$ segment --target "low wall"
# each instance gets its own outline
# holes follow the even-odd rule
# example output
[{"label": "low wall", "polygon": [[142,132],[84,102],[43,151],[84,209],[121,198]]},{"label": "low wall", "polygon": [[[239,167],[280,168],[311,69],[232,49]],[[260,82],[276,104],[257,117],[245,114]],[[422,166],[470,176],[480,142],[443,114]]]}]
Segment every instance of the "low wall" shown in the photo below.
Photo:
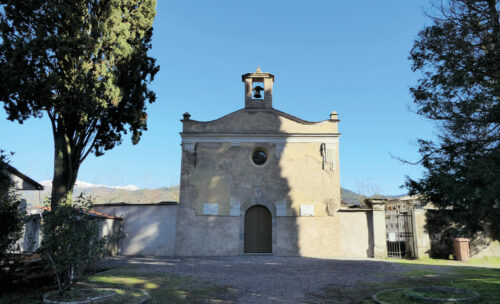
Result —
[{"label": "low wall", "polygon": [[298,256],[322,258],[330,258],[342,256],[341,247],[340,222],[338,216],[331,217],[327,216],[321,217],[277,217],[277,255],[282,256]]},{"label": "low wall", "polygon": [[[122,229],[123,222],[121,219],[99,218],[101,237],[111,236],[115,235],[115,236],[119,234]],[[111,255],[116,255],[120,254],[119,240],[112,239],[108,245],[108,249],[110,250]]]},{"label": "low wall", "polygon": [[94,210],[110,215],[123,218],[123,224],[122,228],[125,236],[120,242],[120,255],[127,255],[158,256],[171,256],[175,255],[175,246],[176,220],[178,208],[178,203],[168,203],[148,204],[115,204],[95,205]]},{"label": "low wall", "polygon": [[374,248],[372,210],[343,210],[339,212],[341,223],[342,249],[342,257],[349,258],[366,258],[374,256],[373,248]]},{"label": "low wall", "polygon": [[447,259],[449,256],[454,254],[453,243],[453,238],[460,237],[470,238],[470,254],[472,258],[500,257],[500,242],[493,240],[490,236],[490,234],[487,229],[474,235],[469,235],[463,234],[458,231],[453,223],[454,214],[450,210],[427,209],[425,212],[425,229],[429,235],[430,239],[430,256],[434,258],[443,258]]},{"label": "low wall", "polygon": [[485,238],[480,240],[476,239],[477,240],[472,240],[470,253],[472,258],[477,258],[496,257],[500,257],[500,241],[495,241],[490,238]]},{"label": "low wall", "polygon": [[179,208],[179,213],[177,227],[177,233],[175,255],[182,256],[229,256],[240,255],[240,217],[220,216],[196,216],[193,208],[184,206]]},{"label": "low wall", "polygon": [[[279,256],[299,256],[321,258],[365,258],[373,256],[373,244],[371,210],[359,210],[352,212],[339,212],[334,216],[303,217],[291,216],[280,216],[272,218],[272,234],[273,254]],[[244,231],[244,216],[197,216],[192,208],[186,207],[180,207],[178,216],[175,254],[179,256],[234,256],[243,254]]]},{"label": "low wall", "polygon": [[416,242],[416,250],[417,258],[426,258],[430,257],[431,251],[431,243],[429,234],[426,227],[427,220],[426,217],[426,210],[419,207],[415,207],[413,211],[414,229],[414,235]]},{"label": "low wall", "polygon": [[[41,214],[33,214],[27,216],[22,232],[22,236],[15,244],[12,253],[34,253],[40,246],[43,239],[43,235],[41,231],[41,223],[42,219]],[[101,237],[111,236],[120,232],[122,225],[122,219],[118,218],[106,218],[105,215],[94,215],[91,217],[98,222],[100,227],[100,233]],[[114,255],[119,254],[119,245],[115,242],[110,243],[108,248],[113,256]]]},{"label": "low wall", "polygon": [[42,240],[41,227],[41,217],[38,213],[37,215],[28,216],[23,226],[22,233],[22,237],[18,240],[14,246],[14,252],[21,253],[31,253],[36,251],[40,246]]}]

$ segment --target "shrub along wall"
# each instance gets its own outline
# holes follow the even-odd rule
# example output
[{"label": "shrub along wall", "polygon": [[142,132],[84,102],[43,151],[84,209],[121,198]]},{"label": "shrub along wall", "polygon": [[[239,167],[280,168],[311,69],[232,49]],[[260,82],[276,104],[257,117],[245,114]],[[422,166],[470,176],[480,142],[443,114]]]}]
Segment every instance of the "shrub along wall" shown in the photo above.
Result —
[{"label": "shrub along wall", "polygon": [[454,253],[452,239],[456,237],[465,237],[471,239],[470,248],[471,257],[475,258],[492,257],[500,257],[500,242],[491,239],[487,230],[483,231],[483,232],[472,235],[462,230],[460,226],[453,221],[454,216],[452,210],[427,210],[427,221],[426,228],[429,234],[431,241],[431,247],[430,256],[433,258],[447,258]]}]

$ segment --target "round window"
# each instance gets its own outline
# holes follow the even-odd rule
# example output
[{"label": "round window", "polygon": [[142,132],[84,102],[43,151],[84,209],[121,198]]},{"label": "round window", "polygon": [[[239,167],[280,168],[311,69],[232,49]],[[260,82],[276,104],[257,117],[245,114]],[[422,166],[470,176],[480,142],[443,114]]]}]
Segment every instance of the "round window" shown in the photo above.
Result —
[{"label": "round window", "polygon": [[252,157],[253,162],[257,165],[262,165],[266,162],[267,158],[267,154],[262,149],[258,149],[253,152]]}]

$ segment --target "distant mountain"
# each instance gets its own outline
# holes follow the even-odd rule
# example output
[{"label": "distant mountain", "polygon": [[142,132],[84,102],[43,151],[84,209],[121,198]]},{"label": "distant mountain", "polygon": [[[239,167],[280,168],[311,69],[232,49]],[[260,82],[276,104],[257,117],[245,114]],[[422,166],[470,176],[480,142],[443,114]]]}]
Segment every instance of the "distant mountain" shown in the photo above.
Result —
[{"label": "distant mountain", "polygon": [[[114,203],[134,203],[139,204],[156,203],[168,201],[179,201],[179,186],[165,187],[153,189],[142,189],[134,185],[120,186],[116,186],[98,185],[82,181],[77,181],[75,185],[73,197],[76,197],[83,193],[94,198],[94,204]],[[52,181],[42,181],[41,183],[44,187],[44,191],[20,191],[21,198],[26,199],[27,203],[34,206],[38,205],[42,205],[45,200],[50,196],[52,188]]]},{"label": "distant mountain", "polygon": [[344,188],[341,188],[341,198],[343,203],[349,205],[353,206],[357,206],[364,205],[364,200],[368,198],[387,199],[394,199],[404,197],[408,195],[406,194],[394,195],[385,195],[377,194],[370,196],[363,195]]},{"label": "distant mountain", "polygon": [[[75,189],[99,188],[105,188],[116,189],[134,191],[139,190],[141,189],[137,186],[133,185],[121,186],[112,186],[93,184],[88,182],[80,181],[76,181],[75,185]],[[52,184],[52,180],[45,180],[40,182],[43,186],[47,188],[47,187],[51,188]]]},{"label": "distant mountain", "polygon": [[[134,185],[120,186],[111,186],[94,184],[82,181],[76,181],[74,191],[74,198],[83,193],[94,198],[94,204],[115,203],[125,203],[146,204],[170,201],[179,201],[179,186],[166,187],[153,189],[142,189]],[[21,191],[21,198],[26,199],[29,205],[42,205],[44,201],[50,196],[52,181],[42,181],[41,184],[46,188],[42,191]],[[364,205],[363,199],[367,198],[352,191],[341,187],[341,199],[344,204],[355,206]],[[386,198],[393,198],[398,196],[379,196]]]},{"label": "distant mountain", "polygon": [[364,197],[350,190],[343,188],[341,188],[341,199],[343,203],[349,205],[353,205],[358,206],[363,204],[363,201]]}]

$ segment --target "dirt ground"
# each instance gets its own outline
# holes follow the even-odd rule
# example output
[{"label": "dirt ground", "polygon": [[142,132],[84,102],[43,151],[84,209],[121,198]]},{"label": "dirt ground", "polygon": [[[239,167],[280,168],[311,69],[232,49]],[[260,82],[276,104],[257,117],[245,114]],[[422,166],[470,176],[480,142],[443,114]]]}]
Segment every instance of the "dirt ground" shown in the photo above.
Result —
[{"label": "dirt ground", "polygon": [[163,272],[171,274],[194,276],[220,286],[230,286],[237,291],[237,303],[335,303],[364,301],[370,298],[371,294],[356,294],[352,297],[347,297],[342,291],[356,292],[361,285],[401,279],[407,276],[409,272],[421,271],[425,275],[426,269],[439,267],[439,271],[447,271],[448,266],[407,265],[381,260],[356,260],[320,259],[297,257],[252,256],[241,256],[237,257],[201,257],[179,258],[125,257],[114,257],[105,261],[102,266],[108,268],[130,267],[137,268],[144,272]]}]

